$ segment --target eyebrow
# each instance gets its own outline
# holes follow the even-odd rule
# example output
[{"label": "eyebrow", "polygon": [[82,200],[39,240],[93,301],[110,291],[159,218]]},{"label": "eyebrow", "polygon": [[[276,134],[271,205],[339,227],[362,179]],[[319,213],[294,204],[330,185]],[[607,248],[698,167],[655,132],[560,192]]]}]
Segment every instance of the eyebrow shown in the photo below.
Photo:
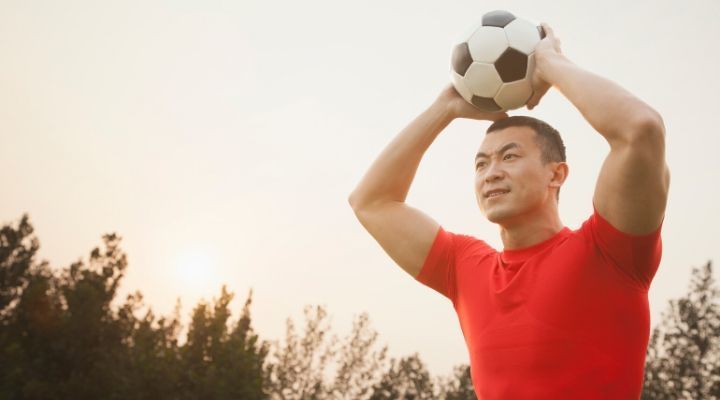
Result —
[{"label": "eyebrow", "polygon": [[[515,148],[519,148],[521,147],[518,143],[512,142],[505,145],[495,153],[499,155],[510,149]],[[477,161],[480,158],[489,158],[489,155],[481,151],[476,154],[475,160]]]}]

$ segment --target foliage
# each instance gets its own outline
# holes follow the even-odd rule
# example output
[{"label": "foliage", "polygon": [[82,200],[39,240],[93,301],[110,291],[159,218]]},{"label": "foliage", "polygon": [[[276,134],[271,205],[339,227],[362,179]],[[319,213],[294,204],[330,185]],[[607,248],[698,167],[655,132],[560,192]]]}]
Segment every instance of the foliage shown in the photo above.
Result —
[{"label": "foliage", "polygon": [[[377,381],[386,356],[387,347],[378,350],[374,349],[378,334],[370,328],[369,319],[365,312],[354,319],[352,331],[340,344],[336,335],[330,336],[330,327],[325,308],[321,306],[305,306],[304,313],[306,318],[304,333],[301,337],[295,332],[293,320],[288,319],[286,323],[286,338],[282,346],[275,341],[271,358],[266,370],[266,380],[272,399],[366,399],[372,394],[372,385]],[[333,365],[335,370],[333,379],[328,378],[331,374],[329,370]]]},{"label": "foliage", "polygon": [[451,377],[444,379],[440,378],[438,385],[440,392],[438,397],[445,400],[478,400],[472,384],[470,365],[459,365],[454,368],[454,373]]},{"label": "foliage", "polygon": [[298,333],[292,320],[287,319],[286,336],[283,343],[262,341],[251,327],[252,290],[248,295],[239,318],[232,323],[230,304],[234,295],[223,287],[218,298],[194,306],[184,342],[180,340],[181,325],[179,304],[171,316],[157,316],[144,304],[142,294],[135,292],[119,303],[115,302],[119,286],[128,267],[127,257],[120,247],[121,238],[113,233],[102,236],[103,246],[92,250],[87,261],[79,260],[66,268],[52,269],[46,261],[39,262],[35,259],[40,246],[28,217],[24,215],[16,226],[8,225],[0,229],[0,393],[2,399],[217,399],[423,399],[438,398],[450,400],[475,399],[467,365],[455,367],[455,375],[442,379],[433,379],[418,354],[387,362],[387,346],[378,347],[378,333],[371,328],[368,315],[363,313],[355,317],[350,332],[341,339],[332,333],[325,307],[306,305],[304,330]]},{"label": "foliage", "polygon": [[392,359],[390,368],[386,371],[381,380],[375,387],[371,400],[386,400],[395,399],[410,400],[431,399],[435,398],[435,386],[424,364],[420,359],[418,354],[416,353],[410,356],[402,358],[399,360]]},{"label": "foliage", "polygon": [[5,226],[0,232],[0,365],[0,399],[128,399],[208,399],[221,398],[264,399],[262,369],[268,347],[252,332],[249,310],[252,292],[248,297],[240,319],[229,329],[229,304],[233,296],[223,288],[220,296],[213,305],[201,303],[194,310],[185,345],[178,345],[179,309],[173,318],[157,318],[149,309],[141,318],[135,315],[143,307],[141,294],[132,294],[117,308],[111,306],[127,266],[127,258],[119,246],[121,238],[114,234],[103,235],[104,249],[92,249],[87,265],[80,260],[59,272],[52,271],[46,262],[37,263],[34,259],[40,246],[27,217],[23,216],[17,227]]},{"label": "foliage", "polygon": [[712,274],[712,266],[709,261],[703,268],[693,268],[689,291],[685,297],[672,301],[661,322],[653,331],[647,351],[643,399],[720,399],[720,290],[715,286]]}]

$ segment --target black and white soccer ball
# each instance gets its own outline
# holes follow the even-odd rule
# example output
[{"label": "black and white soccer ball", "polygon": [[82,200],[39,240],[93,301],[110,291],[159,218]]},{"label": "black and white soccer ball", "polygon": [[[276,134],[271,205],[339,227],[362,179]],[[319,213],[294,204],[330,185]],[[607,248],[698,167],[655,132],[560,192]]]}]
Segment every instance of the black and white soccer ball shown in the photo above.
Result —
[{"label": "black and white soccer ball", "polygon": [[537,45],[545,35],[541,26],[534,22],[518,17],[507,11],[497,10],[483,14],[481,24],[473,26],[471,33],[460,38],[460,43],[454,46],[451,59],[451,72],[453,85],[461,96],[479,109],[489,112],[500,112],[519,108],[525,105],[533,93],[531,80],[534,69],[534,52]]}]

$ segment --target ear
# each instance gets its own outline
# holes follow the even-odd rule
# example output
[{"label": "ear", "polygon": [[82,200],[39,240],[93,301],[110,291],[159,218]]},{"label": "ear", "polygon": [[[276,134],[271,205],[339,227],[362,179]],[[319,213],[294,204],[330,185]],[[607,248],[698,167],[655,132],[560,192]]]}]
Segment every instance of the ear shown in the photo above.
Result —
[{"label": "ear", "polygon": [[554,188],[560,188],[563,184],[567,178],[569,173],[569,168],[566,162],[551,162],[552,170],[551,168],[552,175],[551,180],[549,183],[549,187]]}]

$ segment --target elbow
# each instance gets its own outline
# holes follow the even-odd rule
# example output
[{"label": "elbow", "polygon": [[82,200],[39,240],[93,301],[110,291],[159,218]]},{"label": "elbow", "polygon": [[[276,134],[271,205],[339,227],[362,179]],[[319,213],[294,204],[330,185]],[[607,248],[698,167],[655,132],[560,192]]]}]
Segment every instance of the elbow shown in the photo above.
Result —
[{"label": "elbow", "polygon": [[387,201],[383,199],[369,196],[356,190],[348,196],[348,202],[351,207],[356,215],[360,218],[360,214],[368,210],[373,209],[377,206],[381,204],[387,203]]},{"label": "elbow", "polygon": [[664,141],[665,133],[665,125],[662,117],[658,112],[651,108],[650,108],[637,118],[633,125],[633,129],[632,130],[636,139],[641,139],[645,140],[650,139],[660,140]]},{"label": "elbow", "polygon": [[362,203],[361,196],[355,191],[353,191],[348,197],[348,202],[351,208],[357,213],[357,212],[361,207]]},{"label": "elbow", "polygon": [[660,152],[664,152],[665,144],[665,127],[661,115],[652,109],[648,109],[643,115],[639,115],[628,130],[627,143],[631,145],[653,150],[654,153]]},{"label": "elbow", "polygon": [[351,208],[355,209],[357,201],[354,196],[354,192],[350,194],[347,199],[348,203],[349,204]]}]

